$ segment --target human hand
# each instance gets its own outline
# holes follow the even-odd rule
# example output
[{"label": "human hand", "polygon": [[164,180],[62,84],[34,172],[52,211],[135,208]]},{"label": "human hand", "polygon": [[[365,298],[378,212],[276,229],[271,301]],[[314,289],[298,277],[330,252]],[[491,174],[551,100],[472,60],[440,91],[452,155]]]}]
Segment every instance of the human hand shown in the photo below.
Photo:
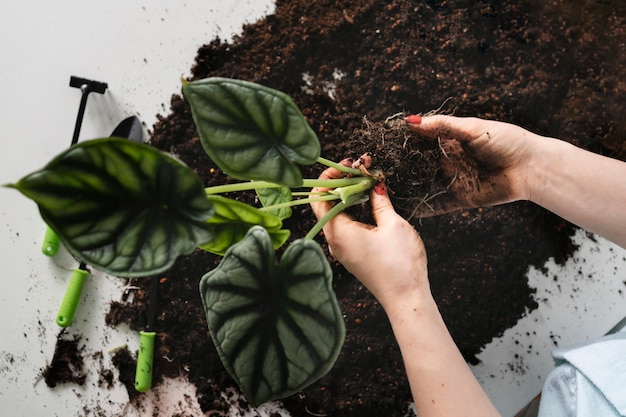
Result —
[{"label": "human hand", "polygon": [[[387,314],[403,358],[418,415],[468,415],[495,416],[499,415],[466,363],[450,334],[431,294],[428,281],[426,252],[422,240],[412,226],[395,212],[384,184],[379,182],[372,191],[370,198],[375,226],[360,223],[343,213],[332,218],[324,227],[325,236],[332,254],[356,277],[361,281],[378,300]],[[324,216],[332,207],[328,202],[310,203],[318,219]],[[320,179],[340,178],[343,174],[334,168],[328,168],[321,174]]]},{"label": "human hand", "polygon": [[424,207],[416,216],[427,217],[446,213],[465,208],[486,207],[529,198],[530,189],[527,171],[536,142],[540,137],[518,126],[506,123],[475,118],[465,118],[441,115],[424,117],[408,116],[406,120],[411,130],[439,141],[445,155],[441,160],[440,172],[449,186],[448,191],[428,201],[430,207]]},{"label": "human hand", "polygon": [[[337,215],[324,226],[324,234],[332,255],[350,272],[364,284],[386,310],[408,298],[414,303],[431,297],[427,274],[427,261],[425,249],[422,241],[415,229],[395,211],[390,200],[384,183],[378,183],[371,192],[370,200],[372,207],[372,212],[376,226],[360,223],[344,213]],[[318,220],[324,216],[332,207],[329,202],[310,203]],[[320,175],[320,179],[338,178],[345,174],[334,168],[328,168]]]}]

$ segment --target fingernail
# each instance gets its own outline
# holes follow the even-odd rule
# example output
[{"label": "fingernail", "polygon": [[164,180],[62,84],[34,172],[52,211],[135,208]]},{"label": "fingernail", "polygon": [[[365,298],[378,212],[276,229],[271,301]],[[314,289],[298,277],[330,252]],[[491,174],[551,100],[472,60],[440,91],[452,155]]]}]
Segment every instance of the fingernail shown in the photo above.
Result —
[{"label": "fingernail", "polygon": [[405,120],[406,123],[415,125],[420,124],[422,120],[422,116],[418,115],[410,115],[406,117]]},{"label": "fingernail", "polygon": [[381,182],[378,182],[374,187],[374,192],[377,194],[382,195],[386,195],[387,193],[387,189],[385,183]]}]

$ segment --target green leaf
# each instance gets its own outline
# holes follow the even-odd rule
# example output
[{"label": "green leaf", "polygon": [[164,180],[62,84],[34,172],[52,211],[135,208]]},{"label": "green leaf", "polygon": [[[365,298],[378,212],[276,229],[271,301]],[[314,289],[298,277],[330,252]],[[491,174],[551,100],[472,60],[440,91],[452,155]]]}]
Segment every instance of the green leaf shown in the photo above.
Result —
[{"label": "green leaf", "polygon": [[[276,188],[260,188],[255,190],[261,204],[265,207],[267,207],[278,204],[285,203],[292,201],[292,196],[291,189],[286,187],[280,187]],[[283,220],[292,216],[292,208],[288,206],[267,211]]]},{"label": "green leaf", "polygon": [[212,214],[212,206],[205,196],[202,183],[190,169],[180,162],[149,146],[121,139],[107,138],[79,143],[60,154],[42,169],[25,177],[12,186],[37,203],[42,217],[60,237],[61,241],[72,255],[101,270],[119,276],[145,276],[164,271],[173,264],[177,256],[191,253],[198,245],[211,239],[212,233],[206,222]]},{"label": "green leaf", "polygon": [[212,240],[199,246],[202,249],[223,256],[229,247],[243,239],[250,228],[255,225],[261,226],[267,230],[270,235],[274,248],[278,248],[283,245],[290,235],[290,231],[286,229],[282,229],[282,223],[281,219],[269,213],[261,211],[254,207],[247,204],[218,195],[207,195],[206,197],[213,205],[215,211],[213,216],[207,222],[214,235]]},{"label": "green leaf", "polygon": [[226,173],[232,177],[244,180],[264,180],[291,187],[299,187],[302,182],[302,175],[298,165],[311,165],[316,162],[320,154],[320,145],[318,139],[291,98],[283,93],[261,85],[245,81],[222,78],[209,78],[203,80],[183,83],[183,92],[191,107],[193,117],[205,150],[213,161]]},{"label": "green leaf", "polygon": [[285,251],[279,264],[275,263],[271,241],[264,228],[254,227],[242,241],[230,249],[218,267],[204,276],[199,285],[212,337],[224,366],[237,382],[249,402],[254,406],[267,401],[286,397],[311,384],[326,374],[334,365],[344,341],[345,327],[332,286],[332,271],[320,246],[313,240],[297,240]]}]

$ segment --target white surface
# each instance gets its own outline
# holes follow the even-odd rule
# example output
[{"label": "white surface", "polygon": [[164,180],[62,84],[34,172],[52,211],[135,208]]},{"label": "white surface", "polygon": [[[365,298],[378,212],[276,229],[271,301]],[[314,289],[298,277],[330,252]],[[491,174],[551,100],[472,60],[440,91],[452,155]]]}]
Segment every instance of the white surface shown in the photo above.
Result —
[{"label": "white surface", "polygon": [[595,236],[590,236],[583,231],[578,231],[574,240],[580,246],[575,255],[562,266],[548,261],[545,272],[532,268],[528,275],[529,286],[537,290],[535,297],[539,306],[520,320],[515,327],[506,331],[504,335],[486,346],[478,357],[483,362],[472,369],[503,416],[513,416],[541,391],[542,382],[554,367],[550,352],[557,347],[564,347],[604,335],[626,316],[626,251],[618,246]]},{"label": "white surface", "polygon": [[[80,139],[109,135],[118,120],[135,113],[151,128],[157,113],[167,113],[171,94],[179,92],[179,76],[188,74],[198,47],[218,35],[226,38],[239,31],[243,22],[252,22],[273,10],[272,0],[223,1],[199,0],[180,2],[155,1],[143,2],[115,0],[86,2],[53,0],[44,2],[13,2],[0,16],[0,44],[4,57],[0,75],[0,121],[3,129],[0,171],[0,183],[13,182],[41,166],[69,145],[80,98],[79,90],[68,86],[70,74],[109,83],[106,95],[90,94]],[[124,388],[95,389],[98,369],[112,369],[109,357],[93,358],[91,354],[127,344],[131,350],[137,349],[137,336],[133,332],[105,327],[103,317],[109,300],[120,298],[122,281],[96,273],[88,280],[71,333],[81,335],[87,369],[91,369],[84,387],[68,386],[50,389],[37,377],[53,353],[59,330],[53,319],[75,261],[63,251],[50,260],[39,252],[44,228],[34,204],[13,190],[0,189],[0,269],[3,273],[0,301],[1,326],[0,351],[0,411],[6,416],[84,416],[84,409],[101,409],[105,415],[154,415],[167,415],[184,410],[197,415],[198,409],[190,399],[195,391],[182,380],[161,388],[142,412],[128,408]],[[529,273],[529,284],[537,289],[538,308],[486,348],[480,357],[484,363],[473,369],[504,416],[511,416],[540,391],[542,380],[552,368],[550,353],[555,340],[560,347],[604,334],[626,314],[624,275],[625,252],[603,240],[595,242],[582,232],[576,237],[582,249],[563,267],[547,265],[547,274],[534,270]]]}]

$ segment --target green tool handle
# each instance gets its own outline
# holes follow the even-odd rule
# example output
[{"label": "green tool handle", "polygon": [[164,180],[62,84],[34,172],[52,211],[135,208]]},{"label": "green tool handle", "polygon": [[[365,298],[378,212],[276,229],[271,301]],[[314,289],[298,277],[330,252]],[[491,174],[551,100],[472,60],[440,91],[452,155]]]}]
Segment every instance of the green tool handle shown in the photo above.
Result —
[{"label": "green tool handle", "polygon": [[46,231],[42,245],[42,253],[48,256],[53,256],[57,253],[60,243],[59,237],[51,227],[47,227]]},{"label": "green tool handle", "polygon": [[85,282],[89,274],[87,270],[80,268],[74,270],[71,277],[63,299],[57,315],[56,321],[59,326],[64,328],[68,326],[72,323]]},{"label": "green tool handle", "polygon": [[146,392],[151,388],[152,382],[152,377],[154,350],[154,341],[156,333],[147,331],[140,331],[140,340],[135,379],[135,389],[139,392]]}]

